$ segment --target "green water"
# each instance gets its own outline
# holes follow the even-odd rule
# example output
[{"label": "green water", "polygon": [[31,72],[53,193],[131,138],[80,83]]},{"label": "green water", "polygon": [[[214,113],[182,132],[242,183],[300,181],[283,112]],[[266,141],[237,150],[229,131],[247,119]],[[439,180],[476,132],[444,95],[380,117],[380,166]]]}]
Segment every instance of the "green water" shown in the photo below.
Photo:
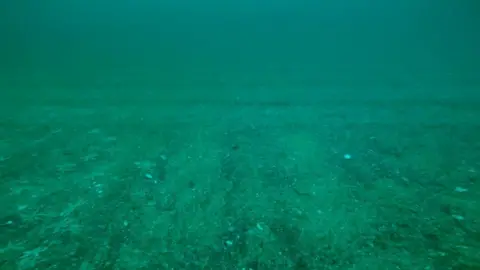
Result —
[{"label": "green water", "polygon": [[127,90],[152,88],[162,91],[184,90],[225,93],[259,88],[271,95],[279,89],[290,91],[309,89],[308,97],[319,94],[321,88],[355,88],[363,95],[369,95],[372,89],[380,89],[386,95],[396,92],[431,91],[448,93],[448,88],[473,88],[478,86],[479,59],[478,6],[473,0],[455,4],[449,1],[403,1],[399,3],[388,3],[384,1],[281,1],[201,2],[153,1],[119,1],[115,2],[53,1],[41,4],[29,1],[18,3],[3,3],[2,34],[2,83],[14,87],[54,87],[72,89],[121,87]]},{"label": "green water", "polygon": [[329,269],[362,270],[480,270],[480,84],[480,4],[473,0],[363,1],[325,0],[227,1],[58,1],[11,0],[0,3],[0,270],[54,269],[277,270],[318,270]]}]

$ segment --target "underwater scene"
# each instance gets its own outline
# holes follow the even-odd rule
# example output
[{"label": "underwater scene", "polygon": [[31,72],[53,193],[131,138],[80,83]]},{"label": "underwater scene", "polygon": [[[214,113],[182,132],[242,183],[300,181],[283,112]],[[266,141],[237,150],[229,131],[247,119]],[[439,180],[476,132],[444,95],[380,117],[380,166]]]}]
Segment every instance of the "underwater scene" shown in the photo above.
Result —
[{"label": "underwater scene", "polygon": [[0,2],[0,270],[61,269],[151,270],[480,270],[480,4],[475,1],[290,0],[198,1],[189,0],[49,1],[25,0]]}]

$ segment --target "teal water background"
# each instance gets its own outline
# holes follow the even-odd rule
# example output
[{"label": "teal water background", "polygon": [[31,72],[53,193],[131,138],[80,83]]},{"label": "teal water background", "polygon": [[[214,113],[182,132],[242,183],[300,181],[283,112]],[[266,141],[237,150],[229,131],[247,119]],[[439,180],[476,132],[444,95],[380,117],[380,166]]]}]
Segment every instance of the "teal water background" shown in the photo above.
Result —
[{"label": "teal water background", "polygon": [[131,95],[133,90],[140,96],[152,91],[161,96],[204,99],[233,98],[240,96],[246,99],[260,98],[264,100],[325,98],[340,93],[353,97],[409,96],[422,95],[426,97],[474,94],[480,83],[480,28],[480,5],[474,1],[284,1],[81,1],[6,1],[1,4],[1,24],[2,38],[0,83],[4,89],[21,89],[31,95],[36,91],[59,93],[59,88],[73,96],[77,90],[104,94],[112,92]]}]

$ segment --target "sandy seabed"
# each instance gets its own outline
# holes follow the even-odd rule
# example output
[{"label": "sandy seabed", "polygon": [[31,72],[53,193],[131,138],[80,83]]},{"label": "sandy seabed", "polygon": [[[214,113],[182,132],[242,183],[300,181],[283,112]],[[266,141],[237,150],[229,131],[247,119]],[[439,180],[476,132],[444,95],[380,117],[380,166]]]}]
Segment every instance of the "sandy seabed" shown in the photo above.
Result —
[{"label": "sandy seabed", "polygon": [[88,102],[84,100],[57,99],[51,101],[4,104],[0,121],[0,269],[260,269],[448,269],[467,270],[480,269],[480,131],[480,108],[470,102],[414,100],[380,101],[340,100],[302,103],[235,101],[189,101],[164,102],[160,100]]}]

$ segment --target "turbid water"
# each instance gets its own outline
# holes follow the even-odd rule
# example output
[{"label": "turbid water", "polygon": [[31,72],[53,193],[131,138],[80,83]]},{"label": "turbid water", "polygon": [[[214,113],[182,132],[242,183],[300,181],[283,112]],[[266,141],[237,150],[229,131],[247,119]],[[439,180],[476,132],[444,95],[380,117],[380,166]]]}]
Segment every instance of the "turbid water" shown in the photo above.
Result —
[{"label": "turbid water", "polygon": [[0,60],[0,269],[359,269],[444,269],[467,270],[480,269],[480,76],[480,42],[478,32],[480,6],[474,1],[399,1],[244,1],[74,1],[8,1],[0,4],[0,28],[2,35]]}]

